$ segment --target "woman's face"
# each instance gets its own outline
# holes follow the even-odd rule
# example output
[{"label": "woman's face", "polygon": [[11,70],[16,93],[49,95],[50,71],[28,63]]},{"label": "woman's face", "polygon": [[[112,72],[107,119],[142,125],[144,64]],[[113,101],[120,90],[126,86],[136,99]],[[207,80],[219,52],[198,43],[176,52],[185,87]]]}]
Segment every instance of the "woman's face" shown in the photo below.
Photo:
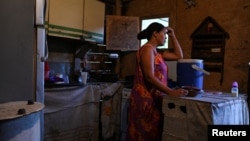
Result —
[{"label": "woman's face", "polygon": [[165,44],[167,37],[166,39],[167,30],[168,32],[167,28],[165,28],[161,30],[158,34],[157,39],[159,46],[161,46]]}]

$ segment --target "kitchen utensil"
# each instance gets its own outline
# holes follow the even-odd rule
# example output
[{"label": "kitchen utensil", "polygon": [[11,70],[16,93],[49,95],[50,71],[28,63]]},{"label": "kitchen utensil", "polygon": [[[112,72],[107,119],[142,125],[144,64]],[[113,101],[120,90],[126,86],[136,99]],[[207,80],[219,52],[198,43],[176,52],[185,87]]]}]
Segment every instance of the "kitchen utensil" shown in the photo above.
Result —
[{"label": "kitchen utensil", "polygon": [[88,72],[81,72],[82,81],[83,85],[86,85],[87,84]]},{"label": "kitchen utensil", "polygon": [[190,97],[194,97],[198,96],[198,95],[203,93],[203,90],[200,89],[196,87],[190,86],[183,86],[180,88],[186,89],[184,90],[188,90],[188,95],[186,96]]}]

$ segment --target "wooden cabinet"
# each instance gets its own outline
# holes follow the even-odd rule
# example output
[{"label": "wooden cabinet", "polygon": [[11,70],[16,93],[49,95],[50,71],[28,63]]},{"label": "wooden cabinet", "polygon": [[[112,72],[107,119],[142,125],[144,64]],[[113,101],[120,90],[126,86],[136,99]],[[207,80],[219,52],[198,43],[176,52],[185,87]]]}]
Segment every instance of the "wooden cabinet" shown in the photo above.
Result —
[{"label": "wooden cabinet", "polygon": [[105,4],[97,0],[84,0],[84,8],[83,27],[83,38],[88,39],[86,40],[94,41],[99,43],[103,43],[104,37],[104,32],[105,10]]},{"label": "wooden cabinet", "polygon": [[193,40],[192,45],[192,53],[191,55],[193,59],[203,59],[204,61],[204,68],[209,71],[215,71],[222,72],[223,70],[224,60],[224,56],[226,40],[229,36],[219,25],[212,17],[207,17],[201,24],[194,32],[191,36],[192,40]]},{"label": "wooden cabinet", "polygon": [[46,18],[48,26],[48,34],[52,36],[57,36],[69,38],[89,40],[93,42],[103,43],[104,31],[104,22],[105,8],[105,4],[99,1],[93,0],[49,0],[47,10],[47,16]]},{"label": "wooden cabinet", "polygon": [[73,0],[75,1],[67,0],[49,0],[48,14],[49,34],[49,35],[56,36],[66,37],[75,38],[79,38],[82,36],[83,22],[83,8],[84,0]]},{"label": "wooden cabinet", "polygon": [[192,58],[197,58],[205,60],[205,69],[211,71],[221,71],[222,67],[223,67],[225,47],[225,38],[223,33],[219,33],[215,34],[199,34],[194,36],[193,39],[192,54]]}]

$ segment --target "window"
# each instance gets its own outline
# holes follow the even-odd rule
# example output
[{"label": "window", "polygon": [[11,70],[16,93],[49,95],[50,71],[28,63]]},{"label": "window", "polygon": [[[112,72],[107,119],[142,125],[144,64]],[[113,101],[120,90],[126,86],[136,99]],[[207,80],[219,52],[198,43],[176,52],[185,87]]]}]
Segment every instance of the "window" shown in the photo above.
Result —
[{"label": "window", "polygon": [[[154,23],[152,22],[157,22],[163,24],[165,26],[169,26],[169,17],[161,17],[157,18],[143,18],[141,21],[141,30],[143,30],[147,28],[149,24]],[[164,45],[162,46],[157,47],[157,48],[162,49],[167,49],[168,47],[168,35],[166,35],[167,37],[167,39]],[[140,44],[142,45],[146,43],[147,41],[147,39],[143,39]]]}]

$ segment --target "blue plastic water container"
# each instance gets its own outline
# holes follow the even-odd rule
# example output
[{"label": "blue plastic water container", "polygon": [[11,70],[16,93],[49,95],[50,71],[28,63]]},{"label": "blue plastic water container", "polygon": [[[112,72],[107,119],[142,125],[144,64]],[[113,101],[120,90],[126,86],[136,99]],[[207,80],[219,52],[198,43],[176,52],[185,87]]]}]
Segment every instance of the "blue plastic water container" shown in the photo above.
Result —
[{"label": "blue plastic water container", "polygon": [[177,63],[177,82],[179,86],[191,86],[196,87],[202,89],[203,89],[203,79],[204,73],[201,71],[205,71],[203,69],[203,60],[197,59],[179,59]]}]

